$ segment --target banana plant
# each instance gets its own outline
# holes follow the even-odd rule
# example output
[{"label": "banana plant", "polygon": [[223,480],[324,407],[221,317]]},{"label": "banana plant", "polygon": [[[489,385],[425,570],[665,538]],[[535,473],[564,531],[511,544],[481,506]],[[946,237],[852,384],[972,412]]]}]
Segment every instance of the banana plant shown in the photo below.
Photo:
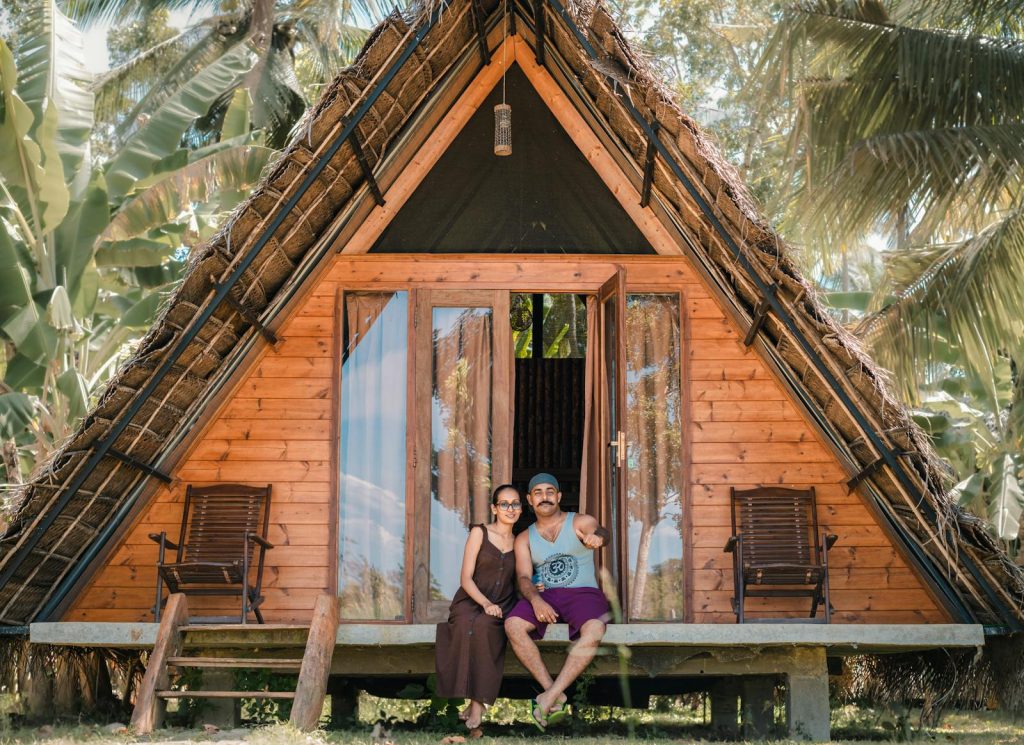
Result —
[{"label": "banana plant", "polygon": [[244,90],[229,100],[222,139],[197,149],[188,148],[186,131],[253,68],[257,56],[248,44],[239,44],[173,91],[136,128],[104,165],[94,164],[88,149],[94,121],[94,98],[82,62],[82,33],[52,0],[36,0],[18,17],[15,50],[0,39],[0,402],[0,439],[5,483],[16,484],[67,436],[138,337],[151,323],[161,303],[181,275],[190,246],[210,236],[220,221],[252,188],[276,151],[264,146],[261,131],[250,131],[251,102]]},{"label": "banana plant", "polygon": [[1024,387],[1024,378],[1012,358],[1004,356],[993,365],[993,385],[981,385],[963,370],[949,364],[944,366],[947,375],[942,381],[923,393],[913,417],[930,436],[941,454],[951,463],[959,481],[949,493],[961,506],[987,522],[994,536],[1003,542],[1008,552],[1024,559],[1020,542],[1024,535]]}]

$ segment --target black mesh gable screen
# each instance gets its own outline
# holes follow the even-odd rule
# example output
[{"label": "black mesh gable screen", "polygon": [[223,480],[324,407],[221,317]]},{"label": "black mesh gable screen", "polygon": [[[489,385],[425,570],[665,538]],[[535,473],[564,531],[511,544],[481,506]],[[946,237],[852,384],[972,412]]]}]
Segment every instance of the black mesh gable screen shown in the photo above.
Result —
[{"label": "black mesh gable screen", "polygon": [[512,107],[512,156],[500,157],[493,154],[494,105],[502,100],[500,82],[375,243],[372,252],[491,253],[595,253],[654,254],[653,249],[555,119],[519,68],[513,65],[508,72],[506,98]]}]

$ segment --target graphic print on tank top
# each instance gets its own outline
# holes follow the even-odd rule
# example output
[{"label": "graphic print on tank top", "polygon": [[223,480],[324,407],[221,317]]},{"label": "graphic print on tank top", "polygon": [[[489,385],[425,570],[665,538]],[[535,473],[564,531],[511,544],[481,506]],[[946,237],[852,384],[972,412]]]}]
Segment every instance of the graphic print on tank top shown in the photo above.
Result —
[{"label": "graphic print on tank top", "polygon": [[573,528],[575,513],[568,512],[555,540],[549,541],[540,536],[535,523],[529,527],[530,548],[535,570],[534,578],[548,588],[579,588],[583,587],[596,588],[597,584],[594,563],[594,551],[583,545],[578,538]]},{"label": "graphic print on tank top", "polygon": [[566,587],[572,584],[579,575],[579,564],[574,556],[567,554],[557,554],[550,557],[538,567],[539,578],[546,588]]}]

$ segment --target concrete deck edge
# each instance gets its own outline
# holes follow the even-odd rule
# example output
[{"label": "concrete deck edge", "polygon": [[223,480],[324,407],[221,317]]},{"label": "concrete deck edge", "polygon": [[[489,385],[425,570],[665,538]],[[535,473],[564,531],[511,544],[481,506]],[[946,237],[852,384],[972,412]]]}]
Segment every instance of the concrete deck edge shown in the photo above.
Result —
[{"label": "concrete deck edge", "polygon": [[[964,624],[879,625],[834,624],[830,625],[785,624],[747,625],[717,624],[629,624],[609,626],[605,639],[606,645],[725,648],[734,647],[823,646],[838,654],[875,653],[958,647],[978,647],[985,644],[983,626]],[[30,624],[30,642],[40,644],[100,647],[142,648],[152,646],[156,637],[157,623],[112,623],[58,622]],[[337,642],[340,646],[416,646],[433,645],[435,637],[435,626],[431,624],[399,625],[343,624],[338,627]],[[567,626],[559,624],[549,628],[546,641],[554,644],[567,642]],[[250,625],[253,632],[258,633],[259,625]]]}]

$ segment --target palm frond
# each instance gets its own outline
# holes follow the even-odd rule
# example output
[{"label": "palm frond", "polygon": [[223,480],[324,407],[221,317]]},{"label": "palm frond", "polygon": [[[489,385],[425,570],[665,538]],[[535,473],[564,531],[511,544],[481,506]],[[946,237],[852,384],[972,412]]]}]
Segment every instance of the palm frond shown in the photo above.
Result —
[{"label": "palm frond", "polygon": [[943,246],[932,246],[890,254],[887,261],[888,281],[879,291],[894,294],[896,299],[864,322],[858,331],[875,349],[882,363],[895,372],[912,397],[916,386],[928,372],[927,360],[941,360],[950,345],[955,346],[973,374],[988,389],[994,389],[992,363],[1000,352],[1010,351],[1014,356],[1021,355],[1020,340],[1024,334],[1024,289],[1020,279],[1024,274],[1024,204],[1018,203],[1015,209],[971,239]]},{"label": "palm frond", "polygon": [[[225,211],[233,207],[234,203],[222,203],[226,194],[237,193],[240,199],[254,187],[266,167],[277,154],[272,149],[247,142],[242,144],[224,147],[194,160],[189,165],[177,170],[128,201],[119,209],[97,242],[115,242],[145,235],[172,222],[195,203],[203,203],[213,198],[222,199],[221,209]],[[250,140],[250,136],[243,136],[240,140]]]},{"label": "palm frond", "polygon": [[206,114],[213,102],[234,90],[244,75],[251,69],[255,59],[255,52],[248,43],[241,43],[223,55],[182,87],[157,110],[151,119],[131,136],[110,162],[107,169],[107,182],[111,195],[126,196],[136,183],[166,169],[165,160],[180,150],[182,136],[197,118]]},{"label": "palm frond", "polygon": [[96,115],[99,120],[114,123],[140,102],[168,69],[174,67],[194,46],[203,44],[211,33],[210,29],[202,24],[186,28],[176,35],[142,52],[118,67],[113,68],[94,81],[92,88],[96,95]]},{"label": "palm frond", "polygon": [[169,70],[149,86],[145,93],[120,122],[116,130],[119,137],[126,138],[148,117],[161,107],[179,90],[225,55],[244,34],[244,29],[229,19],[211,19],[200,24],[208,29],[207,33],[201,34]]},{"label": "palm frond", "polygon": [[95,24],[109,22],[113,20],[133,20],[144,16],[155,9],[176,10],[189,9],[195,12],[207,9],[218,9],[222,0],[70,0],[67,4],[67,11],[70,17],[86,28]]},{"label": "palm frond", "polygon": [[[944,30],[901,26],[825,2],[802,5],[786,16],[761,62],[760,77],[776,85],[789,85],[799,102],[798,116],[790,138],[790,158],[794,168],[788,201],[791,215],[813,216],[817,226],[829,225],[827,241],[851,240],[881,226],[890,228],[895,215],[904,211],[936,222],[943,209],[981,183],[986,198],[998,193],[1020,161],[1020,147],[1001,134],[997,128],[1024,123],[1024,43],[1018,39],[967,36]],[[932,180],[922,185],[905,171],[888,173],[884,165],[898,155]],[[822,199],[821,190],[841,197],[842,207]],[[862,9],[872,4],[853,4]]]},{"label": "palm frond", "polygon": [[894,11],[895,16],[910,24],[962,29],[974,33],[981,33],[987,35],[1020,37],[1024,31],[1024,4],[1019,0],[972,0],[968,3],[961,0],[908,0],[898,4]]},{"label": "palm frond", "polygon": [[952,208],[956,205],[961,233],[979,232],[991,219],[991,206],[997,204],[1006,192],[1020,183],[1024,159],[1024,123],[995,126],[969,126],[880,134],[863,140],[850,148],[843,162],[809,189],[818,208],[803,215],[806,227],[823,235],[838,235],[876,227],[891,233],[896,227],[893,205],[904,205],[916,219],[918,233],[931,236],[940,228]]}]

